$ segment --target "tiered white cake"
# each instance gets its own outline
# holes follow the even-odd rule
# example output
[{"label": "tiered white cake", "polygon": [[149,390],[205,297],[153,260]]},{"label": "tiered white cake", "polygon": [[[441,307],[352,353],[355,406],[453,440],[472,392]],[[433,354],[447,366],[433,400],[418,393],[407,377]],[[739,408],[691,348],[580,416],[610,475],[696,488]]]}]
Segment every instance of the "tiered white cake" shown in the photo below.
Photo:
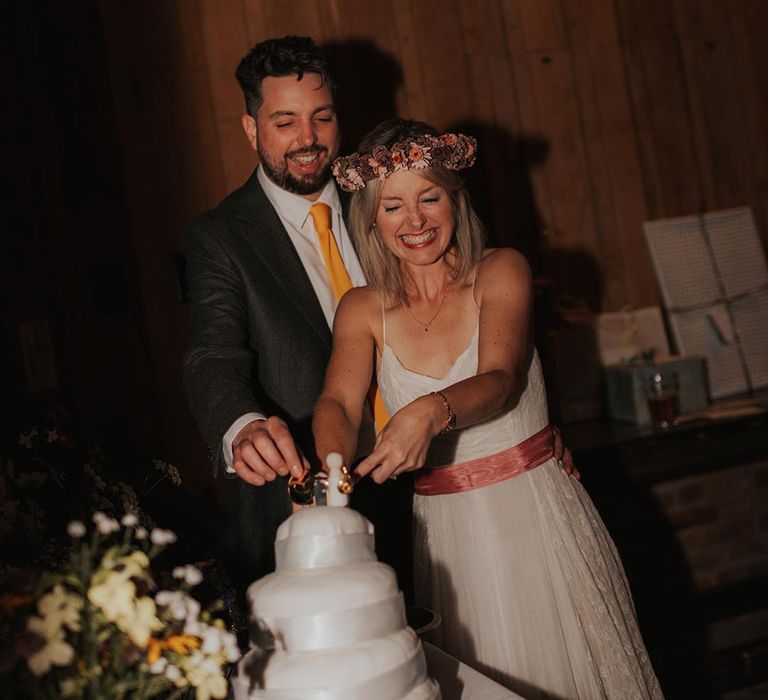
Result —
[{"label": "tiered white cake", "polygon": [[427,676],[423,649],[417,636],[406,624],[403,600],[393,570],[375,559],[373,527],[361,514],[347,508],[322,506],[298,511],[279,527],[276,540],[276,572],[257,581],[247,590],[253,622],[271,632],[274,650],[263,651],[263,643],[251,636],[253,647],[239,664],[233,683],[236,700],[439,700],[441,694],[436,683]]}]

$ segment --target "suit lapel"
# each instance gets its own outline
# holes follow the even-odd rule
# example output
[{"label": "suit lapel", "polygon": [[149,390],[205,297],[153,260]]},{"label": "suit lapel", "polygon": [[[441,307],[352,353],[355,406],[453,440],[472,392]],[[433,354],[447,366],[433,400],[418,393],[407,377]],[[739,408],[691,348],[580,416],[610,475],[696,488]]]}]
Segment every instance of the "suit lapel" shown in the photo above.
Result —
[{"label": "suit lapel", "polygon": [[246,199],[247,207],[240,211],[240,217],[247,226],[246,240],[254,251],[264,262],[276,285],[305,318],[308,324],[317,334],[330,351],[331,345],[331,333],[319,302],[305,269],[283,225],[260,185],[254,173],[242,189]]}]

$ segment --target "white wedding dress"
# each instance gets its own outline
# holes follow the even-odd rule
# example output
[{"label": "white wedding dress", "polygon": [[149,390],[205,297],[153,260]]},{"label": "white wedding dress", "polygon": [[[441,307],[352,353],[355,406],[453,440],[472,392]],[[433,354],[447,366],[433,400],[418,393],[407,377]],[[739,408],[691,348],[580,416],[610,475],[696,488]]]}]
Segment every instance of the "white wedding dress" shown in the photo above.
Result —
[{"label": "white wedding dress", "polygon": [[[414,558],[417,604],[437,611],[443,620],[430,638],[437,646],[500,682],[527,699],[574,700],[662,698],[662,694],[637,627],[633,604],[618,553],[585,489],[552,459],[530,471],[487,487],[448,495],[414,496],[415,531]],[[492,455],[518,444],[548,425],[545,391],[538,355],[533,350],[526,383],[519,396],[507,410],[481,424],[434,438],[426,468],[436,468]],[[384,317],[384,346],[378,369],[378,382],[390,416],[417,397],[449,386],[477,373],[478,332],[444,378],[438,379],[407,370],[387,343]]]}]

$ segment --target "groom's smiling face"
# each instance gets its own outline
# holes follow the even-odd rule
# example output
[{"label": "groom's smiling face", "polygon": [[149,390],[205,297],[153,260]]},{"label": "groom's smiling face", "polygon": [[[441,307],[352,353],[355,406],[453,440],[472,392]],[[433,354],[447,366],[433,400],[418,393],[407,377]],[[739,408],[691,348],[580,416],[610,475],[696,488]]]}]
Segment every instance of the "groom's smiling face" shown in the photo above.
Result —
[{"label": "groom's smiling face", "polygon": [[262,102],[255,118],[244,116],[243,123],[249,140],[258,153],[263,168],[270,179],[284,189],[314,201],[330,178],[332,162],[338,156],[340,133],[331,90],[316,73],[305,73],[300,80],[295,75],[282,77],[266,77],[261,84]]}]

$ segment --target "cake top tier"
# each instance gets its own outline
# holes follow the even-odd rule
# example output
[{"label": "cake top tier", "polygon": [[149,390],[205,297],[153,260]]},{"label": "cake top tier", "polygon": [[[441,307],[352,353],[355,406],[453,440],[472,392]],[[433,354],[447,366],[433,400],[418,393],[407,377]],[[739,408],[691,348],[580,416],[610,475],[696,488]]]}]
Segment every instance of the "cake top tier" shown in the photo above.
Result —
[{"label": "cake top tier", "polygon": [[374,530],[372,524],[358,512],[347,508],[320,506],[301,510],[295,513],[279,526],[275,542],[276,570],[310,569],[375,561],[374,540]]}]

